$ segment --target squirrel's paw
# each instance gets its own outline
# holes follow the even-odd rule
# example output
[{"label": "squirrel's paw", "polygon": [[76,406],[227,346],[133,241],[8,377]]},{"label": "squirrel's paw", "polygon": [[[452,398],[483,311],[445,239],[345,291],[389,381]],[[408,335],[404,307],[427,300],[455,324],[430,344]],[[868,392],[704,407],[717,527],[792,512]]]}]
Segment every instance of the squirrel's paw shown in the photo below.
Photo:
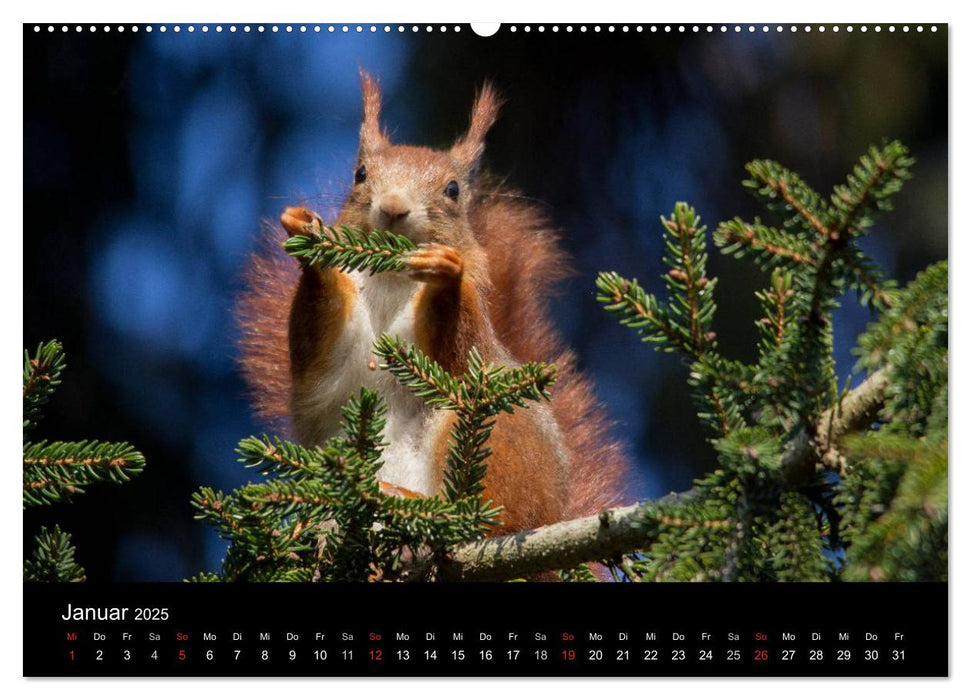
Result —
[{"label": "squirrel's paw", "polygon": [[426,495],[392,483],[384,481],[379,481],[378,483],[380,492],[387,496],[394,496],[404,498],[422,498]]},{"label": "squirrel's paw", "polygon": [[441,283],[458,280],[462,276],[464,265],[462,258],[458,251],[448,246],[439,244],[429,244],[420,247],[405,258],[405,262],[412,278],[427,283]]},{"label": "squirrel's paw", "polygon": [[316,213],[303,207],[289,207],[280,215],[280,221],[287,233],[291,236],[306,234],[314,230],[318,225],[320,218]]}]

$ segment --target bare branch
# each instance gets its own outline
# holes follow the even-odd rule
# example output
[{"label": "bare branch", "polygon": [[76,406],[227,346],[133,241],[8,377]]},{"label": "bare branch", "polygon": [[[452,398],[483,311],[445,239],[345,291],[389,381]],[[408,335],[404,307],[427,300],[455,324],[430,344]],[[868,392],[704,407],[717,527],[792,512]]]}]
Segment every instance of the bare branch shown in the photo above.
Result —
[{"label": "bare branch", "polygon": [[456,548],[449,560],[440,567],[440,579],[449,581],[504,580],[562,568],[571,568],[581,563],[619,556],[644,545],[645,532],[636,526],[642,504],[635,504],[578,519],[518,533],[474,542]]}]

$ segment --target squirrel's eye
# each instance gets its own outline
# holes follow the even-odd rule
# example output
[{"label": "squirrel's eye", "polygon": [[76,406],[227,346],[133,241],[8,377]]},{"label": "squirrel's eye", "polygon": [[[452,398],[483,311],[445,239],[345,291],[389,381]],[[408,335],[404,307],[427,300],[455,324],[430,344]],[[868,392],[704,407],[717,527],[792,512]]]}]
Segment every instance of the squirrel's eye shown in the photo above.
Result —
[{"label": "squirrel's eye", "polygon": [[367,176],[367,171],[366,166],[362,165],[355,171],[355,183],[359,184],[365,181]]},{"label": "squirrel's eye", "polygon": [[457,182],[453,180],[448,183],[446,187],[444,192],[445,196],[453,200],[457,200],[459,193],[459,186]]}]

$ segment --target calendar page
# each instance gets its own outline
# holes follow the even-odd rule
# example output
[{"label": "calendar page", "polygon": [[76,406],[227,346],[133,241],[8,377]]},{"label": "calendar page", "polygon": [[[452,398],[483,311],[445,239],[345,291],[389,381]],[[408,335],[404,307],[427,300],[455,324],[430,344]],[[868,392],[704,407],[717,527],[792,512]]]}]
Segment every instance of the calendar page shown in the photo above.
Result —
[{"label": "calendar page", "polygon": [[23,470],[24,676],[937,677],[948,675],[948,26],[944,24],[24,24]]}]

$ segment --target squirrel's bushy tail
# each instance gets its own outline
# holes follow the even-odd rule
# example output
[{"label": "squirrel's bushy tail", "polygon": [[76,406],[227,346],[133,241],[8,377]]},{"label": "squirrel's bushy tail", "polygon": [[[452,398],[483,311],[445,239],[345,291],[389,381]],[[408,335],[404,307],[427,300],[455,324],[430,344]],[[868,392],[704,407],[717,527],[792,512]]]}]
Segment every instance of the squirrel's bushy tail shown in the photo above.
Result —
[{"label": "squirrel's bushy tail", "polygon": [[244,278],[245,288],[235,306],[234,313],[239,331],[239,361],[251,401],[258,418],[270,429],[283,437],[292,437],[289,415],[291,383],[288,337],[289,313],[299,280],[299,264],[284,252],[282,244],[287,236],[283,231],[267,223],[263,227],[257,250],[249,257]]},{"label": "squirrel's bushy tail", "polygon": [[570,500],[565,509],[567,518],[581,517],[620,503],[624,496],[625,480],[630,476],[627,460],[620,443],[611,437],[612,426],[594,393],[592,383],[577,371],[575,354],[565,346],[552,321],[548,302],[555,284],[571,274],[570,265],[546,219],[536,208],[514,194],[497,191],[483,195],[471,214],[473,227],[488,253],[492,287],[488,295],[489,315],[500,340],[518,362],[542,361],[555,363],[557,370],[557,381],[552,390],[553,412],[566,441],[571,459],[569,479]]},{"label": "squirrel's bushy tail", "polygon": [[[557,365],[557,381],[552,392],[552,408],[571,457],[570,472],[566,477],[571,498],[564,509],[566,519],[588,515],[621,502],[628,466],[620,444],[610,437],[611,427],[601,406],[597,403],[591,383],[577,372],[575,355],[565,347],[551,320],[548,303],[554,284],[569,275],[569,265],[544,217],[533,207],[507,192],[485,193],[470,213],[473,227],[488,253],[492,286],[488,296],[489,315],[500,340],[518,362],[543,361]],[[299,265],[281,249],[285,233],[267,224],[258,250],[251,256],[246,273],[246,288],[234,309],[240,332],[240,363],[258,418],[279,435],[292,438],[289,417],[290,376],[288,338],[289,311],[299,278]]]}]

